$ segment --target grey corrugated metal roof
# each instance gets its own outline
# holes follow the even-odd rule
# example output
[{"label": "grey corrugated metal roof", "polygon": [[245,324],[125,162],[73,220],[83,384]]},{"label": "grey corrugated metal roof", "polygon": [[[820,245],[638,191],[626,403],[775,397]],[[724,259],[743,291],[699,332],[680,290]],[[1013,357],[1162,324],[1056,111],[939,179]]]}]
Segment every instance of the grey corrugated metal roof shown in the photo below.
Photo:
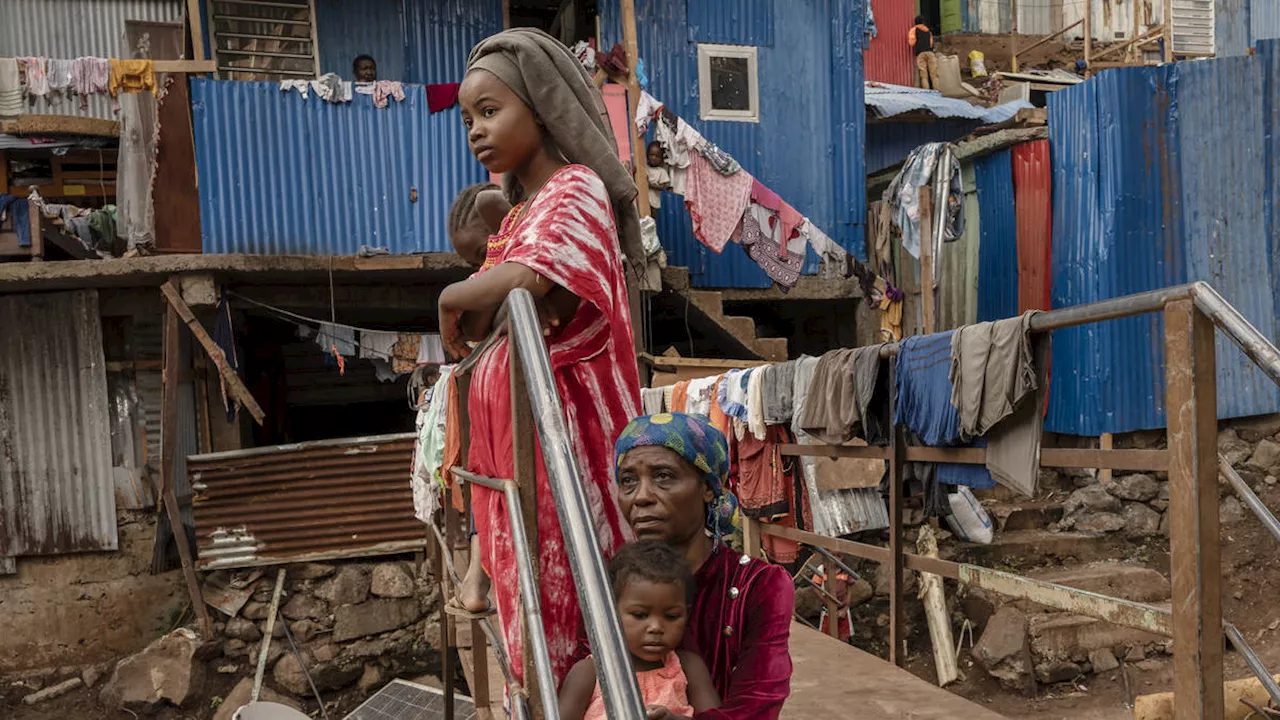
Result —
[{"label": "grey corrugated metal roof", "polygon": [[998,123],[1013,117],[1017,110],[1033,106],[1023,101],[1016,101],[990,108],[985,108],[959,99],[947,98],[937,91],[875,82],[865,82],[865,104],[880,118],[889,118],[909,112],[923,110],[941,118],[958,118],[978,120],[987,123]]},{"label": "grey corrugated metal roof", "polygon": [[105,365],[96,290],[74,292],[2,296],[0,300],[0,418],[0,557],[117,549],[117,533]]}]

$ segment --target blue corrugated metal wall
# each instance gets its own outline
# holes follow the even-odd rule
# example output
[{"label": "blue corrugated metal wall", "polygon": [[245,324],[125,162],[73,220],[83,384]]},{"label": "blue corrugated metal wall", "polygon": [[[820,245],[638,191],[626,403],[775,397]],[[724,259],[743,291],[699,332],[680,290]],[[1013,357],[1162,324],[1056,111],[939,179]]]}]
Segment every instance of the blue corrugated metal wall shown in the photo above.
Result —
[{"label": "blue corrugated metal wall", "polygon": [[[748,170],[856,255],[864,256],[865,178],[862,159],[865,133],[861,64],[863,18],[853,0],[805,0],[801,2],[753,2],[751,12],[725,13],[721,3],[674,0],[640,0],[636,3],[640,56],[645,60],[652,94],[738,160]],[[752,44],[771,37],[772,45],[757,45],[762,120],[758,123],[700,121],[697,81],[697,45],[690,37],[712,38],[720,44]],[[665,202],[658,214],[658,230],[671,264],[690,268],[693,284],[704,287],[767,287],[772,283],[740,247],[731,244],[720,256],[708,251],[692,237],[688,214],[679,202]],[[619,0],[601,2],[603,48],[622,41]],[[816,268],[812,253],[807,267]],[[690,17],[698,21],[691,29]]]},{"label": "blue corrugated metal wall", "polygon": [[483,169],[470,155],[457,108],[430,115],[422,86],[406,87],[406,100],[375,110],[370,96],[356,95],[351,104],[329,104],[313,95],[305,101],[296,92],[282,93],[275,83],[192,79],[192,99],[204,252],[211,253],[302,254],[355,255],[361,246],[384,247],[395,253],[450,252],[444,230],[449,206],[460,188],[486,178]]},{"label": "blue corrugated metal wall", "polygon": [[346,78],[351,78],[353,58],[361,54],[370,54],[378,62],[379,78],[425,84],[461,81],[470,49],[477,41],[502,30],[502,13],[500,0],[316,0],[316,22],[322,72],[335,72]]},{"label": "blue corrugated metal wall", "polygon": [[966,136],[980,125],[980,121],[948,118],[930,122],[877,122],[866,124],[865,166],[867,174],[872,174],[902,162],[918,146],[932,142],[951,142]]},{"label": "blue corrugated metal wall", "polygon": [[686,10],[689,42],[773,46],[775,0],[686,0]]},{"label": "blue corrugated metal wall", "polygon": [[1011,152],[1007,149],[978,159],[974,164],[974,180],[978,196],[980,230],[977,317],[978,321],[989,321],[1016,316],[1018,312],[1018,277],[1015,206]]},{"label": "blue corrugated metal wall", "polygon": [[[1167,66],[1104,72],[1088,82],[1050,96],[1049,107],[1054,178],[1053,307],[1075,305],[1193,280],[1209,280],[1267,336],[1276,338],[1273,228],[1248,187],[1274,191],[1265,169],[1276,163],[1264,154],[1270,115],[1256,102],[1264,89],[1263,58],[1235,58]],[[1086,435],[1164,426],[1163,323],[1158,313],[1055,332],[1052,387],[1046,427],[1053,431]],[[1219,416],[1234,417],[1280,410],[1280,396],[1241,355],[1219,342],[1218,370]]]}]

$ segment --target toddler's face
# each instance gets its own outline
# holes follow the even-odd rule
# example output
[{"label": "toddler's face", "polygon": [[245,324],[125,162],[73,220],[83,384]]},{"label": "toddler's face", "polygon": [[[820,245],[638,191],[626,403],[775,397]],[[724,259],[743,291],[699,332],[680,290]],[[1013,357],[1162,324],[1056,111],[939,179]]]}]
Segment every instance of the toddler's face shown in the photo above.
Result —
[{"label": "toddler's face", "polygon": [[618,606],[628,650],[635,658],[649,662],[662,662],[669,652],[679,647],[683,638],[687,617],[685,589],[681,584],[665,583],[656,583],[639,578],[632,578],[623,588],[618,599]]},{"label": "toddler's face", "polygon": [[457,254],[468,264],[478,268],[485,263],[489,234],[485,225],[482,220],[476,220],[463,226],[451,236],[450,240]]}]

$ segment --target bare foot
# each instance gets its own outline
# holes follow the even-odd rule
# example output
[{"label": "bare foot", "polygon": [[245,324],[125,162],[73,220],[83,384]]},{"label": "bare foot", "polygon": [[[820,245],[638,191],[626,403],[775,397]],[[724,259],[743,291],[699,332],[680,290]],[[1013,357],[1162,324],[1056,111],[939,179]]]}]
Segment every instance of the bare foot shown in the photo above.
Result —
[{"label": "bare foot", "polygon": [[490,579],[481,566],[478,537],[472,536],[470,560],[467,572],[458,589],[458,601],[467,611],[475,613],[483,612],[490,607],[488,596],[491,583]]}]

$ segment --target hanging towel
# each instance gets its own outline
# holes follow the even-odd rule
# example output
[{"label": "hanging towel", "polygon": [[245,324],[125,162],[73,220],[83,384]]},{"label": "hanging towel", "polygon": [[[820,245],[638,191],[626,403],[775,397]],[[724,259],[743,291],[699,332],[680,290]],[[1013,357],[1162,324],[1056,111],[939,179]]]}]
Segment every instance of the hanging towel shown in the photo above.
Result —
[{"label": "hanging towel", "polygon": [[650,121],[656,113],[662,110],[664,105],[646,91],[641,91],[640,99],[637,105],[636,113],[634,118],[637,131],[640,135],[646,135]]},{"label": "hanging towel", "polygon": [[89,95],[108,93],[110,82],[110,64],[107,59],[92,57],[79,57],[72,63],[72,86],[74,91],[80,98],[79,103],[81,110],[87,110]]},{"label": "hanging towel", "polygon": [[402,83],[398,81],[379,80],[374,83],[372,95],[375,108],[386,108],[389,103],[389,99],[393,99],[401,103],[405,98],[405,94]]},{"label": "hanging towel", "polygon": [[688,399],[689,381],[679,381],[673,385],[671,397],[669,403],[672,412],[686,413]]},{"label": "hanging towel", "polygon": [[729,370],[723,377],[725,381],[717,386],[717,401],[720,408],[725,415],[730,418],[745,421],[747,417],[746,398],[747,383],[750,377],[745,377],[749,371],[739,370]]},{"label": "hanging towel", "polygon": [[657,414],[665,411],[664,404],[664,392],[663,388],[642,388],[641,393],[642,407],[644,414],[649,415]]},{"label": "hanging towel", "polygon": [[447,362],[442,344],[441,335],[428,333],[420,336],[419,347],[419,351],[416,360],[416,364],[443,364]]},{"label": "hanging towel", "polygon": [[19,59],[23,68],[25,79],[26,95],[33,97],[42,97],[48,94],[47,60],[43,57],[25,57]]},{"label": "hanging towel", "polygon": [[762,390],[764,397],[764,419],[767,424],[779,424],[790,425],[793,413],[794,397],[793,390],[795,367],[795,360],[765,367]]},{"label": "hanging towel", "polygon": [[399,338],[399,334],[394,332],[361,331],[359,339],[359,358],[388,361],[393,357],[393,349]]},{"label": "hanging towel", "polygon": [[315,80],[310,81],[310,87],[323,101],[334,103],[345,103],[352,101],[352,82],[344,81],[336,73],[328,73]]},{"label": "hanging towel", "polygon": [[300,94],[303,99],[309,99],[310,89],[312,81],[293,79],[280,80],[279,87],[282,92],[287,92],[291,90],[295,90]]},{"label": "hanging towel", "polygon": [[808,391],[804,416],[797,418],[801,429],[828,443],[841,444],[857,436],[872,445],[887,441],[889,433],[887,413],[881,411],[888,408],[887,375],[880,359],[881,344],[853,349],[832,350],[819,358]]},{"label": "hanging towel", "polygon": [[716,253],[720,253],[741,221],[749,203],[753,178],[744,171],[729,176],[721,175],[701,154],[693,154],[685,187],[685,203],[692,219],[693,231],[696,238]]},{"label": "hanging towel", "polygon": [[747,419],[748,429],[755,438],[761,440],[765,438],[767,429],[764,417],[764,397],[763,390],[764,368],[756,368],[749,376],[747,387]]},{"label": "hanging towel", "polygon": [[47,72],[49,91],[58,94],[60,99],[67,99],[73,91],[73,72],[74,60],[56,59],[48,59],[47,64]]},{"label": "hanging towel", "polygon": [[431,84],[425,86],[428,107],[429,113],[436,113],[455,106],[458,101],[458,93],[461,83],[447,83],[443,84]]},{"label": "hanging towel", "polygon": [[694,414],[709,418],[715,389],[719,376],[713,376],[691,380],[688,385],[686,406],[685,410],[686,414]]},{"label": "hanging towel", "polygon": [[109,91],[114,98],[121,92],[140,92],[145,90],[149,91],[154,95],[158,94],[154,71],[154,64],[152,60],[125,60],[113,58],[110,62],[110,70]]},{"label": "hanging towel", "polygon": [[14,117],[22,114],[23,110],[22,88],[17,60],[13,58],[0,58],[0,117]]}]

